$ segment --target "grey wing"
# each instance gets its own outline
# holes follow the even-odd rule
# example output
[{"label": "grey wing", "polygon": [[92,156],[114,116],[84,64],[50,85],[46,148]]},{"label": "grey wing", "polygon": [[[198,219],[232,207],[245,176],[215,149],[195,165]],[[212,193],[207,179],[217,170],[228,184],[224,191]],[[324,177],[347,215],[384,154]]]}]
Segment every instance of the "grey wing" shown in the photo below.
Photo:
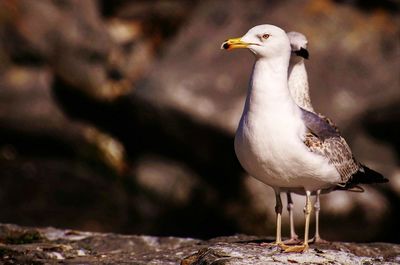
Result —
[{"label": "grey wing", "polygon": [[335,129],[336,132],[340,134],[339,128],[337,126],[332,120],[325,116],[319,113],[316,114],[327,123],[334,129]]},{"label": "grey wing", "polygon": [[353,156],[350,148],[344,139],[340,135],[335,128],[315,114],[304,110],[303,111],[303,120],[309,131],[305,136],[304,141],[305,145],[309,148],[310,151],[324,156],[328,159],[330,164],[334,165],[341,177],[342,183],[346,183],[352,176],[355,173],[360,169],[360,165]]}]

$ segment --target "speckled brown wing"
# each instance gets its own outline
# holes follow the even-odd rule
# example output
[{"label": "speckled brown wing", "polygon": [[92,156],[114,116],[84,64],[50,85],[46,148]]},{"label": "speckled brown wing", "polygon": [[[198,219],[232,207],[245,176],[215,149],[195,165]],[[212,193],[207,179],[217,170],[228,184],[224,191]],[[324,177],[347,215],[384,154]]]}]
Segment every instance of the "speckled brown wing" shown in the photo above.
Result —
[{"label": "speckled brown wing", "polygon": [[360,167],[359,163],[355,160],[349,147],[345,140],[341,137],[329,137],[323,140],[322,140],[312,133],[310,132],[305,135],[304,142],[310,151],[326,157],[329,161],[329,163],[335,166],[341,177],[342,183],[346,183],[350,179],[352,175],[358,171]]},{"label": "speckled brown wing", "polygon": [[350,148],[344,139],[340,134],[336,126],[330,125],[333,124],[329,119],[323,118],[316,114],[307,110],[301,109],[302,115],[302,119],[308,131],[304,136],[304,144],[308,147],[310,151],[323,156],[327,158],[330,163],[335,166],[341,177],[341,183],[337,184],[337,189],[344,190],[354,190],[359,184],[388,183],[388,179],[378,172],[377,172],[358,162],[353,156]]},{"label": "speckled brown wing", "polygon": [[341,137],[336,126],[332,126],[333,123],[320,115],[307,111],[302,109],[302,118],[309,132],[304,136],[304,142],[309,149],[311,151],[327,158],[331,164],[335,166],[339,173],[343,184],[350,180],[353,174],[357,172],[360,169],[361,165],[355,160],[350,148],[342,136]]}]

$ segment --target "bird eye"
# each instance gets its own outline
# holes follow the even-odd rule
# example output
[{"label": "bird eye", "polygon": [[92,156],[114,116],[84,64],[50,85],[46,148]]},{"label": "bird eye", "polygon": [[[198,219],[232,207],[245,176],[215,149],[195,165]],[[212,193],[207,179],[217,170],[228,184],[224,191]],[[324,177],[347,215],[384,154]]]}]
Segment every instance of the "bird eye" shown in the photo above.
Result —
[{"label": "bird eye", "polygon": [[262,37],[263,39],[267,39],[271,36],[268,34],[263,34]]}]

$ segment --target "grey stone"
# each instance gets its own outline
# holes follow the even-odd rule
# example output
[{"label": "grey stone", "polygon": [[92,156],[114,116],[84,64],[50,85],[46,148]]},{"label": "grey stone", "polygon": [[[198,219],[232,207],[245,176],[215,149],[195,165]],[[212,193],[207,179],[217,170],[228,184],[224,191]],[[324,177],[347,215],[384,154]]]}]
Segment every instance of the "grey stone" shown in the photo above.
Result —
[{"label": "grey stone", "polygon": [[215,238],[207,241],[189,238],[167,237],[159,237],[140,235],[123,235],[108,233],[100,233],[58,229],[54,228],[30,228],[7,224],[0,224],[0,263],[5,264],[137,264],[165,264],[198,265],[217,264],[221,265],[268,264],[359,264],[397,264],[400,260],[400,245],[384,243],[343,243],[337,242],[321,245],[312,245],[306,253],[284,253],[278,248],[269,244],[272,239],[252,236],[240,235]]}]

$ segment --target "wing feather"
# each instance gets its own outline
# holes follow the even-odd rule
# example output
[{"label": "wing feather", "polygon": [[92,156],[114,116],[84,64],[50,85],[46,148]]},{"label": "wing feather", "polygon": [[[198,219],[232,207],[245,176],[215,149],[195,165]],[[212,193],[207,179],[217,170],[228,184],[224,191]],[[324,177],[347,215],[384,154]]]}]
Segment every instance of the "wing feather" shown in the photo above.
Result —
[{"label": "wing feather", "polygon": [[329,161],[329,163],[335,166],[340,175],[343,184],[350,180],[353,174],[355,174],[360,168],[360,164],[355,159],[350,148],[344,138],[340,136],[339,132],[336,126],[332,126],[332,122],[326,118],[322,118],[314,113],[303,110],[303,120],[309,131],[304,137],[304,142],[310,151],[326,157]]}]

